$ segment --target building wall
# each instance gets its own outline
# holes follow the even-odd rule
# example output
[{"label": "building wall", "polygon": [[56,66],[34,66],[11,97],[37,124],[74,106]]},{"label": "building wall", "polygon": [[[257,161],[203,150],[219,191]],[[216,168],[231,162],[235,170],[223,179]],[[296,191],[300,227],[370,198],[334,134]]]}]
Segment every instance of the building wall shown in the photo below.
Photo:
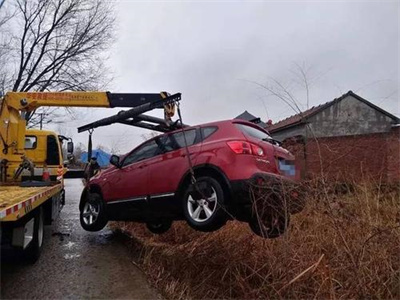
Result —
[{"label": "building wall", "polygon": [[309,125],[316,137],[346,136],[351,135],[367,134],[374,133],[389,132],[393,123],[392,119],[352,96],[347,96],[346,98],[332,105],[308,119]]},{"label": "building wall", "polygon": [[306,136],[306,125],[303,124],[295,126],[287,128],[289,129],[282,130],[278,132],[274,133],[271,134],[272,137],[277,140],[282,142],[284,140],[289,137],[298,136]]},{"label": "building wall", "polygon": [[297,163],[302,169],[303,178],[313,178],[323,176],[330,180],[338,181],[342,182],[365,181],[400,182],[400,136],[398,128],[386,133],[378,133],[337,137],[327,137],[315,139],[308,139],[304,144],[299,140],[289,139],[285,141],[283,146],[290,150],[296,157]]},{"label": "building wall", "polygon": [[311,117],[307,119],[308,126],[304,125],[298,125],[272,133],[273,138],[282,141],[287,138],[299,135],[305,136],[309,138],[316,137],[322,137],[345,136],[365,134],[376,133],[389,132],[393,123],[392,119],[361,101],[350,95]]}]

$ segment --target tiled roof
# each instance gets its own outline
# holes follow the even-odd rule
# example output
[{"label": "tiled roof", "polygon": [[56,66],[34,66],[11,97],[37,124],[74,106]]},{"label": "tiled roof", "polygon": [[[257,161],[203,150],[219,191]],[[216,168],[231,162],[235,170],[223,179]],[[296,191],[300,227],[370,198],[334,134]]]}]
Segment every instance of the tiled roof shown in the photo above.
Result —
[{"label": "tiled roof", "polygon": [[288,127],[294,126],[302,123],[308,118],[314,115],[332,105],[342,100],[348,96],[352,96],[360,101],[361,101],[391,118],[397,122],[400,122],[400,119],[384,110],[361,97],[351,91],[350,91],[340,97],[333,100],[317,106],[315,106],[303,112],[289,117],[267,127],[267,130],[272,133]]}]

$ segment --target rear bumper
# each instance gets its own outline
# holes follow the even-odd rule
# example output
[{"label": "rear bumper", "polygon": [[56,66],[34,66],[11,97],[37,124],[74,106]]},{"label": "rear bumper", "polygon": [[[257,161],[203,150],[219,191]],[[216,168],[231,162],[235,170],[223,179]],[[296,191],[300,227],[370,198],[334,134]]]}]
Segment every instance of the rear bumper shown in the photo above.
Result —
[{"label": "rear bumper", "polygon": [[282,203],[286,203],[291,214],[298,213],[302,211],[305,205],[305,192],[303,187],[298,182],[282,176],[266,173],[255,173],[250,179],[244,180],[235,180],[230,182],[231,186],[231,203],[232,208],[236,213],[248,215],[249,211],[251,214],[251,209],[254,197],[260,197],[261,194],[265,199],[268,202],[268,198],[273,195],[278,196],[282,201]]}]

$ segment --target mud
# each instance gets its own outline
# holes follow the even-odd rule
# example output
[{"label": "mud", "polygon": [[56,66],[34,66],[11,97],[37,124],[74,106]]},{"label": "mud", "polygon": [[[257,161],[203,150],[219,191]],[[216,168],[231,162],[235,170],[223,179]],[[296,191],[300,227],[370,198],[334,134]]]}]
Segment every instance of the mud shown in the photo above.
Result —
[{"label": "mud", "polygon": [[113,232],[107,228],[99,232],[90,233],[83,230],[80,226],[78,204],[81,191],[83,187],[80,179],[67,179],[66,184],[66,203],[57,222],[51,226],[46,226],[45,231],[44,247],[40,259],[33,265],[29,265],[21,260],[18,255],[3,255],[1,263],[1,298],[27,298],[31,299],[62,298],[153,299],[160,299],[159,295],[148,284],[145,277],[132,261],[136,254],[129,252],[123,236]]}]

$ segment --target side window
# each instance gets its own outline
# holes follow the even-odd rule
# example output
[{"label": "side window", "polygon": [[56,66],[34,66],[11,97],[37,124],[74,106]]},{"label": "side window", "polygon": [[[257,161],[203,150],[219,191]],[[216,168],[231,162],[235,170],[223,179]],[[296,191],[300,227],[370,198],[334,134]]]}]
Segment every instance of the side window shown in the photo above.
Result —
[{"label": "side window", "polygon": [[127,155],[123,162],[123,166],[126,166],[133,163],[146,159],[150,158],[160,153],[158,146],[154,140],[150,140],[152,141],[147,142],[131,153]]},{"label": "side window", "polygon": [[[171,135],[172,143],[177,146],[177,150],[179,148],[185,147],[185,141],[183,133],[181,131]],[[187,141],[187,146],[190,146],[194,144],[196,140],[196,129],[185,130],[186,143]]]},{"label": "side window", "polygon": [[215,132],[216,132],[218,128],[213,126],[214,127],[207,127],[201,128],[202,134],[202,139],[204,140],[206,139],[210,136]]},{"label": "side window", "polygon": [[[172,151],[177,150],[185,146],[185,141],[183,133],[180,131],[173,134],[165,135],[162,136],[157,139],[156,140],[156,144],[157,143],[162,153],[164,153]],[[200,141],[197,137],[196,129],[192,129],[188,130],[185,130],[185,135],[188,146],[190,146]]]},{"label": "side window", "polygon": [[55,136],[51,135],[50,135],[48,136],[47,137],[47,147],[46,164],[49,165],[60,165],[60,157],[58,144],[58,140]]},{"label": "side window", "polygon": [[176,143],[174,139],[172,139],[170,135],[164,135],[157,139],[156,138],[156,142],[163,153],[172,151],[178,149],[179,147]]},{"label": "side window", "polygon": [[25,139],[25,144],[24,148],[27,149],[35,149],[37,146],[37,137],[35,136],[26,136]]}]

